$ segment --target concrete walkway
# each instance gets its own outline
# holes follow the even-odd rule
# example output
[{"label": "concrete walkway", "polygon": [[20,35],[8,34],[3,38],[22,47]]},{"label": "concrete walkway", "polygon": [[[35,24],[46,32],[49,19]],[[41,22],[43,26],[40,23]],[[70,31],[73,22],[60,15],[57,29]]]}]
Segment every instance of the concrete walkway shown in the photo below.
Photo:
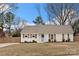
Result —
[{"label": "concrete walkway", "polygon": [[5,47],[11,45],[18,44],[20,43],[1,43],[0,46],[0,48]]}]

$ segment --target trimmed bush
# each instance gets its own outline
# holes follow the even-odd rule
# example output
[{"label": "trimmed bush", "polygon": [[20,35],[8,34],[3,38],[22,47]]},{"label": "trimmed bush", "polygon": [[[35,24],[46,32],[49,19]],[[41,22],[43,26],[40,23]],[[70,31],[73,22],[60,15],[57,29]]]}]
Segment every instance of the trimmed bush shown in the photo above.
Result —
[{"label": "trimmed bush", "polygon": [[68,42],[68,40],[65,41]]},{"label": "trimmed bush", "polygon": [[66,41],[66,42],[70,42],[70,39],[69,39],[67,40]]},{"label": "trimmed bush", "polygon": [[5,37],[5,32],[0,31],[0,37]]},{"label": "trimmed bush", "polygon": [[24,43],[29,43],[26,41],[24,41]]},{"label": "trimmed bush", "polygon": [[63,39],[62,42],[65,42],[65,39]]},{"label": "trimmed bush", "polygon": [[13,37],[20,37],[22,35],[14,33],[12,36]]},{"label": "trimmed bush", "polygon": [[24,43],[36,43],[38,42],[34,40],[31,42],[24,41]]},{"label": "trimmed bush", "polygon": [[32,43],[37,43],[37,41],[33,40]]},{"label": "trimmed bush", "polygon": [[50,39],[47,41],[51,42]]},{"label": "trimmed bush", "polygon": [[68,42],[70,42],[70,39],[68,39]]},{"label": "trimmed bush", "polygon": [[54,42],[56,42],[56,39],[54,39]]},{"label": "trimmed bush", "polygon": [[25,42],[23,43],[33,43],[31,42],[23,41]]}]

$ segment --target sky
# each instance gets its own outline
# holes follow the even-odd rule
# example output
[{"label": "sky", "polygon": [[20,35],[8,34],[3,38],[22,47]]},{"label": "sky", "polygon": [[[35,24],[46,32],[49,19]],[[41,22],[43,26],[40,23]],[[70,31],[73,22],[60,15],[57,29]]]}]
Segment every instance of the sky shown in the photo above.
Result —
[{"label": "sky", "polygon": [[[30,3],[19,3],[17,4],[18,8],[15,12],[16,16],[21,18],[21,19],[25,20],[29,23],[33,23],[33,21],[39,14],[36,7],[38,6],[38,4]],[[47,23],[47,16],[46,18],[47,15],[44,8],[42,7],[41,8],[41,15],[45,23],[46,21]],[[40,4],[41,6],[46,5],[44,4]]]},{"label": "sky", "polygon": [[[34,21],[36,17],[39,16],[39,11],[38,13],[36,6],[37,8],[40,4],[41,8],[41,15],[43,19],[44,22],[47,23],[48,23],[48,19],[45,9],[44,10],[45,3],[17,3],[17,5],[18,9],[14,11],[14,15],[15,13],[16,17],[20,17],[21,19],[26,21],[26,22],[31,24],[32,23],[33,25],[33,19]],[[76,11],[78,9],[79,11],[79,6],[78,8],[79,4],[75,4],[75,2],[73,7]],[[77,8],[77,9],[76,10],[76,8]],[[79,12],[78,13],[79,15]]]}]

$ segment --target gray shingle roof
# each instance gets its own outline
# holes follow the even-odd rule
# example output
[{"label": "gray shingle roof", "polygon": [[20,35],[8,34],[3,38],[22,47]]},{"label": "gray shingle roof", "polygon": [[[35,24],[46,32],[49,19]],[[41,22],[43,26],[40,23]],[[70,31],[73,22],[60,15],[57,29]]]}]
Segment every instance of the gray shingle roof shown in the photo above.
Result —
[{"label": "gray shingle roof", "polygon": [[22,33],[47,33],[45,34],[50,33],[57,34],[61,33],[65,34],[63,33],[74,33],[71,26],[67,25],[37,25],[33,26],[25,26],[21,32]]}]

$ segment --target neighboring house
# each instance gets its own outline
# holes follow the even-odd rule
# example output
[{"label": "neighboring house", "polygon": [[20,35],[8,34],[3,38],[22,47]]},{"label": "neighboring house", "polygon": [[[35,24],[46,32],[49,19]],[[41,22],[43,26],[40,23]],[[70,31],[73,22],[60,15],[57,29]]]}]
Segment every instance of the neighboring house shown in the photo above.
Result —
[{"label": "neighboring house", "polygon": [[26,42],[24,41],[28,42],[32,42],[33,40],[39,42],[37,43],[48,42],[62,42],[66,41],[64,42],[71,41],[71,42],[74,41],[73,37],[73,33],[74,33],[71,26],[67,25],[36,25],[34,26],[25,26],[21,32],[21,42]]}]

